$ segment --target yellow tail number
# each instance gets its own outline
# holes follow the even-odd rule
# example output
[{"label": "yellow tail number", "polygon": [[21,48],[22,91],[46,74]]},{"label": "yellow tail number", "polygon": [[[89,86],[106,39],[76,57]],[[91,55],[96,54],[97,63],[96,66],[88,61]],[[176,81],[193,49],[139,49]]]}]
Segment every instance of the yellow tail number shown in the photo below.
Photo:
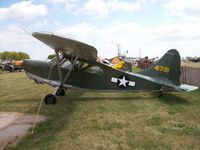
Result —
[{"label": "yellow tail number", "polygon": [[169,73],[170,68],[169,67],[156,65],[154,68],[156,71],[164,72],[165,73]]}]

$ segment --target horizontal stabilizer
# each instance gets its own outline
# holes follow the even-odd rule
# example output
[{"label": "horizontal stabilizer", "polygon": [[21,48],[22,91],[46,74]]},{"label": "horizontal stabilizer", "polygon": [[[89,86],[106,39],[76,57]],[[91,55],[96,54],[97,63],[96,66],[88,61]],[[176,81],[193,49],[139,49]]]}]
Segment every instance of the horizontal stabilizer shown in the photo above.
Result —
[{"label": "horizontal stabilizer", "polygon": [[178,86],[179,89],[183,91],[192,91],[197,89],[200,88],[195,86],[184,84],[180,84],[182,85]]},{"label": "horizontal stabilizer", "polygon": [[72,39],[66,38],[53,34],[42,33],[38,32],[34,32],[33,34],[32,32],[32,36],[39,40],[53,49],[56,50],[62,51],[63,55],[67,57],[74,57],[78,55],[79,57],[79,59],[84,60],[90,62],[95,62],[97,59],[97,51],[94,47],[89,45]]}]

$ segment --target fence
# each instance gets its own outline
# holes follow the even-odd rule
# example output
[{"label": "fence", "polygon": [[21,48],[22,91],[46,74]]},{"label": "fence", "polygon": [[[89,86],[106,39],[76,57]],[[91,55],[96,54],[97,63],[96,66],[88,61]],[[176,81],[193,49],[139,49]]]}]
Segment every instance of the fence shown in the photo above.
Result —
[{"label": "fence", "polygon": [[180,79],[182,83],[194,85],[200,87],[200,68],[195,68],[187,67],[183,66],[185,67],[181,67],[181,75]]}]

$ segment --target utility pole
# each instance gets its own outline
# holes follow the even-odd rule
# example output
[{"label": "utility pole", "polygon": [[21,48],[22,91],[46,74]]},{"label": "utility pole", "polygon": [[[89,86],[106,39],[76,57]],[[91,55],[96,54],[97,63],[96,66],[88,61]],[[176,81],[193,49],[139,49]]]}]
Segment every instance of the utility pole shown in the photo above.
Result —
[{"label": "utility pole", "polygon": [[118,43],[116,46],[117,46],[117,52],[119,58],[121,55],[121,44]]}]

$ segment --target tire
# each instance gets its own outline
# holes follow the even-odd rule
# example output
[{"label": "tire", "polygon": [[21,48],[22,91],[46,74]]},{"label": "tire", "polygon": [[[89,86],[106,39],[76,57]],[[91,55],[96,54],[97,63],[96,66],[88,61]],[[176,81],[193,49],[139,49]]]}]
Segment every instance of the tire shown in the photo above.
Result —
[{"label": "tire", "polygon": [[56,96],[52,94],[49,94],[45,96],[44,100],[45,104],[50,105],[54,105],[56,102]]}]

